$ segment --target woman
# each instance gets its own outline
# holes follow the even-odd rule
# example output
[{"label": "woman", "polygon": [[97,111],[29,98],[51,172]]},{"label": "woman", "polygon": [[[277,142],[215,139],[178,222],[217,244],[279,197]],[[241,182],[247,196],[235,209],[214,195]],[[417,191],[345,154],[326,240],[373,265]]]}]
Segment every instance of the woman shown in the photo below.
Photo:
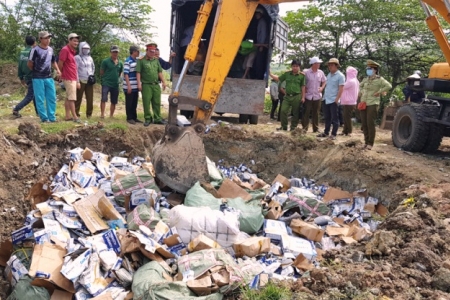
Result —
[{"label": "woman", "polygon": [[371,150],[373,146],[376,132],[375,127],[375,122],[377,117],[378,107],[380,103],[380,96],[392,88],[391,84],[384,79],[383,77],[379,76],[379,71],[380,65],[372,60],[368,60],[367,63],[366,73],[367,77],[363,79],[360,85],[360,89],[361,103],[365,103],[366,107],[365,109],[361,110],[362,129],[364,133],[365,144],[364,149]]},{"label": "woman", "polygon": [[95,65],[93,60],[90,54],[90,45],[86,42],[81,42],[79,45],[79,54],[75,56],[75,59],[77,64],[79,81],[80,83],[80,89],[77,90],[77,99],[75,103],[75,108],[77,116],[80,117],[80,109],[82,101],[83,95],[84,93],[86,97],[86,117],[89,118],[92,116],[93,108],[93,103],[94,85],[88,83],[89,76],[94,75],[95,71]]},{"label": "woman", "polygon": [[359,92],[359,82],[357,78],[358,71],[353,67],[349,66],[346,70],[346,80],[341,98],[341,105],[343,109],[343,123],[344,125],[342,133],[339,135],[352,136],[352,122],[351,117],[356,105]]}]

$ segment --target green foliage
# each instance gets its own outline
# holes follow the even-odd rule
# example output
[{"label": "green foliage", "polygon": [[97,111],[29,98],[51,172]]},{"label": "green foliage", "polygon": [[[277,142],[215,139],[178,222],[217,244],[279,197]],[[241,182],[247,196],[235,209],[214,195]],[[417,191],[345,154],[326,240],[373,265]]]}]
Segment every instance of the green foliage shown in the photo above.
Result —
[{"label": "green foliage", "polygon": [[241,299],[244,300],[288,300],[292,299],[292,293],[289,288],[285,287],[286,286],[277,285],[273,283],[269,283],[267,286],[260,290],[251,290],[247,288],[242,289]]},{"label": "green foliage", "polygon": [[[290,27],[288,48],[290,52],[289,58],[299,58],[305,67],[309,66],[309,57],[318,56],[325,62],[334,56],[340,60],[343,70],[350,65],[360,70],[360,75],[364,75],[363,71],[367,59],[372,59],[381,64],[381,75],[390,81],[394,90],[397,85],[402,86],[407,76],[418,68],[426,75],[432,64],[443,59],[442,54],[431,32],[424,21],[425,16],[418,2],[407,0],[387,0],[383,1],[375,0],[324,0],[314,2],[304,9],[288,13],[284,19]],[[440,22],[444,27],[448,28],[447,21]],[[324,63],[324,72],[326,67]]]},{"label": "green foliage", "polygon": [[46,30],[53,34],[51,45],[57,52],[67,43],[67,37],[69,33],[74,32],[82,36],[82,41],[88,42],[91,47],[91,54],[94,59],[97,69],[102,59],[109,57],[109,48],[113,43],[121,48],[120,58],[124,59],[127,55],[131,40],[136,41],[147,41],[152,37],[148,30],[152,27],[149,22],[149,15],[152,10],[148,1],[130,0],[86,0],[82,1],[62,0],[18,0],[14,6],[9,6],[4,2],[0,4],[0,56],[4,59],[17,60],[18,51],[24,44],[25,35],[32,35],[37,37],[39,31]]},{"label": "green foliage", "polygon": [[264,113],[270,113],[271,111],[272,105],[272,101],[270,95],[265,95],[264,106]]}]

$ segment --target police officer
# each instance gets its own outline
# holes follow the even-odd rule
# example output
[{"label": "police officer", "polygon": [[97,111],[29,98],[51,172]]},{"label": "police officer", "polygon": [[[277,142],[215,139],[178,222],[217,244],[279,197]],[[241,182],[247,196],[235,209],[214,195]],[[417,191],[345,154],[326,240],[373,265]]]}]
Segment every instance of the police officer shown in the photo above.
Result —
[{"label": "police officer", "polygon": [[365,144],[364,149],[371,150],[373,146],[376,132],[375,126],[376,118],[377,120],[378,107],[380,103],[380,99],[381,95],[391,89],[392,85],[382,77],[379,74],[380,65],[372,60],[367,60],[366,76],[360,84],[360,90],[361,102],[366,102],[366,108],[360,111],[361,115],[362,127],[364,134]]},{"label": "police officer", "polygon": [[281,107],[281,127],[276,129],[286,131],[288,124],[288,113],[292,107],[293,116],[291,119],[291,124],[290,131],[292,131],[297,127],[299,120],[299,110],[301,103],[305,103],[305,85],[306,83],[305,76],[300,70],[300,64],[297,60],[293,60],[291,64],[292,70],[283,74],[277,78],[276,76],[271,77],[277,81],[282,82],[286,82],[285,93],[283,101]]}]

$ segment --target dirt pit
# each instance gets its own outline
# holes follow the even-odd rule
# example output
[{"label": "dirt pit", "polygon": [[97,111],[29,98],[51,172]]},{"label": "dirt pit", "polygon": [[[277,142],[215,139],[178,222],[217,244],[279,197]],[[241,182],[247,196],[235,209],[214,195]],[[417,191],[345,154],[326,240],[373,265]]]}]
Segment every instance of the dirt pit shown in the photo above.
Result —
[{"label": "dirt pit", "polygon": [[[296,299],[380,299],[384,296],[394,299],[450,299],[450,225],[450,204],[449,161],[445,152],[440,156],[426,156],[402,152],[388,145],[370,153],[356,149],[360,141],[349,139],[337,144],[331,141],[319,141],[299,133],[288,135],[272,133],[260,134],[247,127],[243,128],[234,125],[227,127],[215,127],[204,139],[207,155],[214,161],[223,160],[223,164],[231,166],[245,163],[264,180],[270,183],[278,175],[313,178],[320,182],[351,191],[367,187],[371,196],[378,198],[388,207],[391,212],[373,237],[358,244],[327,252],[321,268],[311,271],[310,276],[303,278],[290,286],[296,293]],[[9,238],[12,231],[21,227],[30,207],[26,197],[30,187],[41,178],[56,174],[67,158],[67,151],[76,147],[86,147],[114,156],[125,150],[128,157],[150,155],[153,146],[163,134],[163,127],[158,126],[147,128],[131,127],[125,132],[121,130],[108,131],[100,126],[83,127],[77,130],[60,134],[45,134],[37,124],[26,123],[19,126],[19,134],[13,135],[0,134],[0,236],[2,240]],[[9,283],[3,279],[0,283],[0,298],[5,299],[10,291]],[[399,206],[400,201],[410,196],[416,197],[414,207]]]}]

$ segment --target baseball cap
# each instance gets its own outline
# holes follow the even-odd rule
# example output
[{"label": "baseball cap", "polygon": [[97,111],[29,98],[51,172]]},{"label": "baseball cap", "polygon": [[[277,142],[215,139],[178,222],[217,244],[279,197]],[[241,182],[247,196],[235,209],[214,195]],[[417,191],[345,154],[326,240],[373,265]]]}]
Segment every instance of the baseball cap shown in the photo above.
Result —
[{"label": "baseball cap", "polygon": [[312,65],[316,63],[320,63],[324,62],[317,57],[312,57],[310,60],[310,65]]},{"label": "baseball cap", "polygon": [[70,33],[68,36],[68,38],[69,42],[72,38],[76,38],[80,39],[82,37],[80,36],[75,33]]},{"label": "baseball cap", "polygon": [[39,38],[52,37],[53,35],[48,32],[48,31],[40,31],[38,35]]},{"label": "baseball cap", "polygon": [[116,45],[112,45],[110,48],[110,52],[120,52],[119,47]]}]

